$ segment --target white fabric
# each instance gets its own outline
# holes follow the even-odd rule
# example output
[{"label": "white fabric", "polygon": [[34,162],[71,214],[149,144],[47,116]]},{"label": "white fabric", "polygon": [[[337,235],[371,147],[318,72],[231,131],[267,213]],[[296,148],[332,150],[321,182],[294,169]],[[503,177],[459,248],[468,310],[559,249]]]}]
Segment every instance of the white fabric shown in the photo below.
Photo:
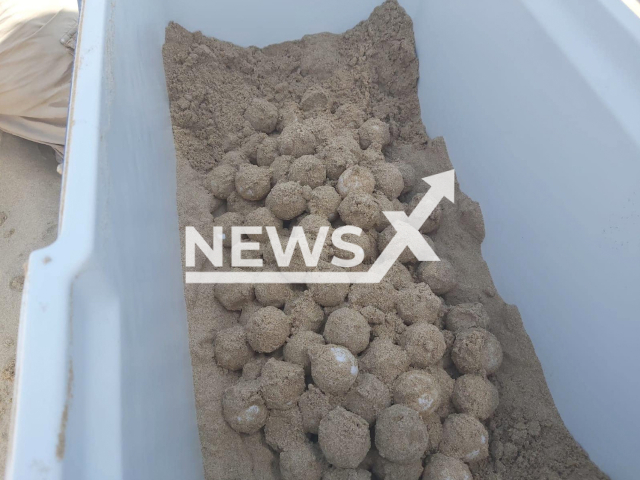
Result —
[{"label": "white fabric", "polygon": [[40,143],[51,145],[58,153],[62,153],[64,148],[73,59],[78,21],[78,6],[76,0],[0,0],[0,130]]}]

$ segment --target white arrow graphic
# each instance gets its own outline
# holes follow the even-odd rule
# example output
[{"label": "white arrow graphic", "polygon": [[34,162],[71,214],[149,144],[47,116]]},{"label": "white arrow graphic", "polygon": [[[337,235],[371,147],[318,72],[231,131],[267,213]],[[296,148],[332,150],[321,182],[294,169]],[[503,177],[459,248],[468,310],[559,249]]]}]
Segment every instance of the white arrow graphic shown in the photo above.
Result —
[{"label": "white arrow graphic", "polygon": [[397,232],[385,249],[367,272],[287,272],[281,271],[271,272],[235,272],[224,271],[202,272],[186,272],[185,277],[186,283],[340,283],[379,283],[384,277],[405,248],[409,248],[419,261],[439,261],[439,258],[420,233],[419,229],[444,197],[454,203],[455,181],[454,169],[422,179],[431,187],[409,216],[400,211],[387,211],[383,212]]},{"label": "white arrow graphic", "polygon": [[423,181],[432,186],[410,215],[410,223],[414,228],[419,229],[440,202],[443,197],[449,199],[453,204],[455,191],[455,178],[454,169],[438,174],[423,178]]}]

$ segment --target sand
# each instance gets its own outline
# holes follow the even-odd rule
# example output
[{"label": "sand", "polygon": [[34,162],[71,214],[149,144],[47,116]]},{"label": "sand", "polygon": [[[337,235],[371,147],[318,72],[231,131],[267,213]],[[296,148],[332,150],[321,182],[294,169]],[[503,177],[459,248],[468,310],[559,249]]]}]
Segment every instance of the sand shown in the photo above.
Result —
[{"label": "sand", "polygon": [[[181,232],[189,224],[206,233],[227,209],[242,217],[265,206],[286,228],[307,212],[358,225],[384,243],[384,219],[378,211],[403,209],[415,194],[426,190],[426,184],[411,186],[412,180],[453,168],[443,139],[428,137],[421,120],[417,93],[418,65],[410,17],[392,0],[375,9],[370,18],[341,35],[319,34],[263,48],[243,48],[170,25],[163,50],[178,159],[178,203]],[[358,467],[373,472],[374,478],[418,478],[437,450],[465,461],[476,479],[606,479],[563,426],[548,390],[541,367],[516,307],[505,303],[496,290],[480,250],[485,231],[480,207],[456,186],[456,204],[445,201],[423,228],[444,263],[416,265],[407,257],[409,268],[395,270],[389,282],[345,290],[335,285],[311,287],[305,301],[322,306],[325,319],[337,308],[354,307],[368,319],[373,341],[356,359],[359,367],[393,389],[395,380],[410,368],[419,344],[406,354],[406,325],[434,322],[445,340],[445,355],[432,366],[430,358],[418,364],[430,377],[407,385],[395,405],[376,413],[371,407],[361,410],[371,421],[390,409],[380,430],[394,432],[396,421],[416,422],[415,388],[436,383],[443,401],[436,414],[426,415],[417,450],[410,440],[393,444],[394,433],[371,435],[371,445],[381,444],[367,454]],[[267,339],[253,331],[257,351],[241,372],[220,366],[215,359],[216,336],[225,329],[253,323],[261,308],[269,308],[236,292],[227,291],[221,304],[211,285],[187,285],[186,292],[198,419],[207,479],[263,479],[295,477],[299,462],[311,462],[316,476],[327,468],[318,456],[316,428],[324,432],[320,447],[337,467],[354,468],[369,447],[362,434],[369,423],[357,414],[345,415],[342,407],[349,404],[341,393],[355,384],[339,368],[323,364],[314,380],[314,350],[326,352],[335,346],[310,345],[311,373],[304,380],[328,391],[323,393],[309,386],[313,401],[297,385],[306,365],[282,370],[288,398],[274,399],[264,431],[240,434],[223,419],[222,394],[229,387],[258,379],[267,357],[282,363],[282,338],[310,320],[285,302],[284,312],[298,312],[289,321],[277,320],[278,335]],[[448,400],[461,373],[486,377],[498,392],[499,404],[494,413],[494,392],[489,388],[481,398],[459,398],[466,390],[460,386],[455,406]],[[397,308],[396,292],[422,282],[430,291],[406,291],[406,296],[425,303],[423,309]],[[340,439],[354,437],[353,451],[339,450]],[[266,169],[271,173],[272,189],[267,195]],[[496,344],[501,345],[502,364],[496,363]],[[342,173],[356,165],[363,167],[341,179]],[[228,166],[245,170],[239,180]],[[335,196],[324,187],[340,185]],[[326,435],[334,430],[338,440],[328,441]],[[362,347],[357,341],[348,345],[355,352]],[[211,269],[200,257],[199,270]],[[336,427],[322,429],[323,418]],[[458,305],[448,322],[445,312]],[[278,295],[264,295],[279,305]],[[345,347],[339,358],[352,355]],[[472,414],[490,417],[480,422]],[[322,158],[322,165],[305,155]],[[238,367],[227,359],[224,365]]]}]

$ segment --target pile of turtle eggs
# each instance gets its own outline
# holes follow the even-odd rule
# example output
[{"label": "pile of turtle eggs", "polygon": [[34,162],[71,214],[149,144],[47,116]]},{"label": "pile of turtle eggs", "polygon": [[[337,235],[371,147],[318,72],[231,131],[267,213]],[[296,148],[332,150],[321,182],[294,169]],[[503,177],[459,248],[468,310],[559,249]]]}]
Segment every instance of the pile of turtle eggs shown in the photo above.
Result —
[{"label": "pile of turtle eggs", "polygon": [[[503,355],[499,342],[488,330],[489,318],[481,303],[447,306],[443,297],[457,287],[455,268],[447,261],[419,263],[407,248],[379,284],[267,284],[215,285],[214,296],[228,310],[239,313],[236,325],[217,332],[214,343],[215,361],[223,370],[243,372],[237,383],[224,391],[221,407],[228,426],[243,435],[262,431],[266,442],[279,455],[282,478],[294,480],[380,479],[471,480],[468,464],[488,457],[489,436],[484,424],[498,406],[498,391],[488,377],[499,369]],[[311,244],[320,227],[357,226],[364,232],[350,240],[364,248],[365,260],[356,270],[366,271],[396,232],[382,213],[393,209],[410,213],[421,197],[411,195],[415,173],[409,164],[386,162],[383,151],[398,135],[386,122],[367,116],[352,105],[335,106],[321,88],[310,88],[298,104],[280,107],[261,99],[253,99],[247,107],[245,137],[235,139],[209,175],[214,225],[223,226],[225,246],[230,247],[230,227],[243,225],[276,227],[284,248],[293,226],[303,226]],[[330,262],[332,257],[347,258],[352,255],[333,246],[329,234],[316,269],[320,271],[341,271]],[[262,247],[255,255],[263,259],[265,269],[279,270],[265,232],[248,236]],[[433,246],[429,234],[437,230],[444,214],[438,206],[420,230]],[[289,270],[309,269],[296,253]]]}]

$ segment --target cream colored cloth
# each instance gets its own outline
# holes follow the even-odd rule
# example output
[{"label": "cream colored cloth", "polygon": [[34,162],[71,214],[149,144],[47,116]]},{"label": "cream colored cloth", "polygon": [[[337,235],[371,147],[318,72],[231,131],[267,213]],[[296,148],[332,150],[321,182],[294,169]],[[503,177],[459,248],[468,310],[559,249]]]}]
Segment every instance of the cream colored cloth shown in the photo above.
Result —
[{"label": "cream colored cloth", "polygon": [[50,145],[61,155],[64,150],[71,78],[78,21],[78,9],[77,0],[0,0],[0,129],[14,135],[40,143]]}]

